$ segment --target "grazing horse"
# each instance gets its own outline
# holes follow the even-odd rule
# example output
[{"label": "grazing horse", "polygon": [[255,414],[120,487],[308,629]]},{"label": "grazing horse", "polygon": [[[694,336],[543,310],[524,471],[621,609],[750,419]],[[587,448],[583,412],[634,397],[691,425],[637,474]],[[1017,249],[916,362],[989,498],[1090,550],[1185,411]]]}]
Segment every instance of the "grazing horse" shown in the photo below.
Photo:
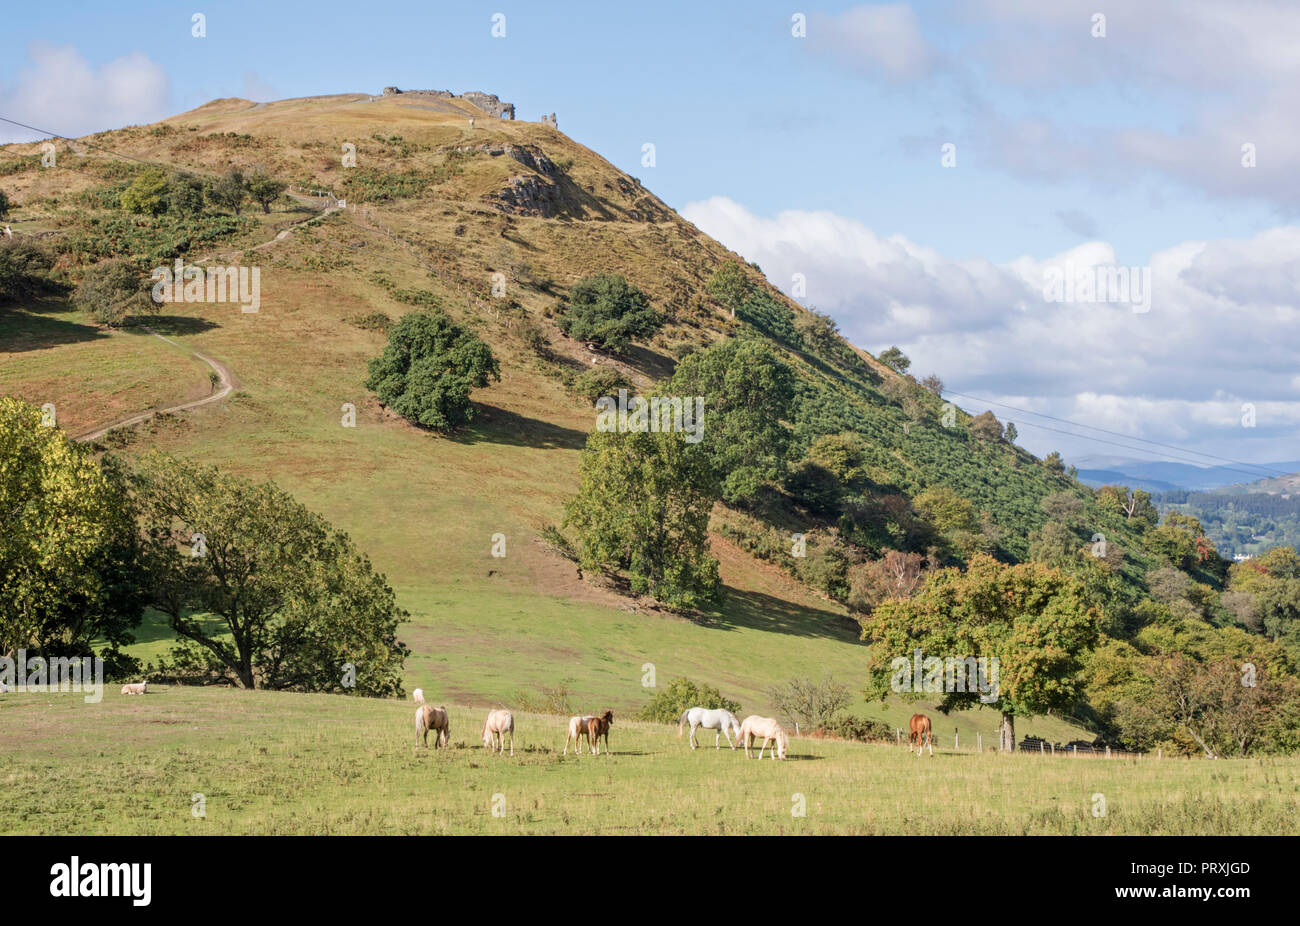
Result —
[{"label": "grazing horse", "polygon": [[774,743],[771,753],[772,760],[786,759],[787,735],[776,719],[750,715],[741,723],[739,729],[739,736],[745,748],[746,758],[750,758],[750,746],[757,737],[764,737],[758,758],[761,760],[764,748],[770,743]]},{"label": "grazing horse", "polygon": [[613,722],[612,711],[607,710],[603,715],[592,717],[588,720],[587,726],[590,746],[595,754],[600,755],[599,744],[600,739],[603,735],[605,742],[605,751],[608,756],[610,752],[609,741],[609,729]]},{"label": "grazing horse", "polygon": [[122,686],[121,693],[125,695],[143,694],[147,694],[147,680],[139,683],[130,683]]},{"label": "grazing horse", "polygon": [[591,744],[588,729],[588,722],[593,719],[594,715],[572,716],[569,722],[569,727],[563,754],[567,755],[570,739],[574,742],[576,753],[581,755],[581,737],[587,737],[589,749]]},{"label": "grazing horse", "polygon": [[697,744],[695,736],[698,727],[715,730],[715,749],[720,748],[719,737],[724,733],[730,746],[734,751],[736,745],[731,736],[733,730],[739,733],[740,724],[735,715],[724,709],[709,709],[694,707],[683,713],[679,722],[679,739],[682,737],[685,725],[690,724],[690,744],[692,749],[697,749]]},{"label": "grazing horse", "polygon": [[412,696],[414,703],[419,704],[425,703],[424,691],[420,688],[415,688],[412,693]]},{"label": "grazing horse", "polygon": [[930,756],[933,754],[931,723],[928,715],[917,713],[912,716],[909,723],[909,753],[912,752],[914,742],[917,757],[921,756],[923,743],[929,747]]},{"label": "grazing horse", "polygon": [[427,738],[430,731],[435,733],[435,748],[448,743],[449,737],[449,719],[444,706],[435,707],[426,704],[417,708],[415,717],[417,738],[423,738],[424,747],[428,747]]},{"label": "grazing horse", "polygon": [[485,748],[504,754],[505,750],[505,733],[510,733],[510,755],[513,756],[513,744],[514,722],[512,713],[507,710],[493,710],[488,715],[483,732],[483,740]]}]

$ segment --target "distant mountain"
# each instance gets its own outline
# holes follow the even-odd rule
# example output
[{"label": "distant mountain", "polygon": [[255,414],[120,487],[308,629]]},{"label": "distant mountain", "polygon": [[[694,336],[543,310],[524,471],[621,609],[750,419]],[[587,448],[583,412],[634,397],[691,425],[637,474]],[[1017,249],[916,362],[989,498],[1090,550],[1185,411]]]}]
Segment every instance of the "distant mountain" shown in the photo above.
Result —
[{"label": "distant mountain", "polygon": [[[1181,490],[1206,491],[1251,482],[1251,474],[1268,478],[1270,470],[1280,473],[1297,473],[1300,469],[1300,460],[1253,465],[1249,464],[1236,464],[1208,467],[1168,461],[1095,461],[1098,468],[1089,468],[1085,465],[1094,460],[1086,459],[1076,463],[1079,480],[1094,487],[1106,484],[1119,484],[1154,492]],[[1259,488],[1250,491],[1282,491]]]}]

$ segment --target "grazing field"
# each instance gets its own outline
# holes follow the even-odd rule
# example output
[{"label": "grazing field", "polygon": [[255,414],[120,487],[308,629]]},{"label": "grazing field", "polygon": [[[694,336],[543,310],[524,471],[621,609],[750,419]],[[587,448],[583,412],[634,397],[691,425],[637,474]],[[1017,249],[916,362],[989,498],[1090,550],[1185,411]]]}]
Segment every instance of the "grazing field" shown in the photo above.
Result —
[{"label": "grazing field", "polygon": [[[416,749],[411,702],[210,689],[162,688],[143,697],[120,696],[114,687],[99,704],[85,704],[77,694],[7,694],[0,698],[0,747],[7,759],[0,780],[0,832],[8,834],[742,834],[1300,834],[1300,759],[1226,761],[1059,759],[936,750],[935,757],[914,758],[904,748],[792,738],[787,762],[745,760],[743,752],[703,748],[693,754],[674,728],[614,719],[611,756],[562,756],[566,718],[517,713],[514,758],[490,755],[480,744],[485,708],[451,707],[451,749]],[[1105,815],[1094,815],[1098,795],[1104,795]],[[199,794],[205,816],[192,813]],[[796,816],[801,796],[806,815]]]}]

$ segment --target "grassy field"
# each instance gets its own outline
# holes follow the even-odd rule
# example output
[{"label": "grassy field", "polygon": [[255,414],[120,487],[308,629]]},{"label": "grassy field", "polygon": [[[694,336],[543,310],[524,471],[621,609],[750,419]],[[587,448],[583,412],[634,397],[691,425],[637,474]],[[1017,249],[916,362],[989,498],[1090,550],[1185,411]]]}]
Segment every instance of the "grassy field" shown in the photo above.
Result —
[{"label": "grassy field", "polygon": [[[918,760],[902,748],[793,738],[786,762],[745,760],[743,752],[705,748],[693,753],[672,727],[615,720],[609,756],[562,756],[565,718],[519,713],[514,758],[489,755],[480,742],[483,709],[451,708],[451,749],[423,751],[415,746],[411,703],[324,696],[165,687],[140,698],[107,693],[100,704],[85,704],[77,694],[7,694],[0,698],[0,747],[7,758],[0,779],[0,832],[30,834],[1025,834],[1300,834],[1300,759],[1226,761],[1065,759],[939,751]],[[193,815],[195,795],[202,795],[204,817]]]}]

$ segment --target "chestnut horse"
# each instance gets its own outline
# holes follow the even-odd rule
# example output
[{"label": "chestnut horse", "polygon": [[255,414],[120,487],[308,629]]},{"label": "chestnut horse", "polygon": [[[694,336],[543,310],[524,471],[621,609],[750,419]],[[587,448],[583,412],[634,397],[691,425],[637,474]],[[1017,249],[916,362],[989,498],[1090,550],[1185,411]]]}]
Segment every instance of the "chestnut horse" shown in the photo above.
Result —
[{"label": "chestnut horse", "polygon": [[449,737],[449,720],[445,707],[434,707],[428,704],[424,704],[417,709],[415,717],[417,738],[423,737],[424,748],[428,747],[428,734],[432,731],[435,735],[435,748],[448,743]]},{"label": "chestnut horse", "polygon": [[588,732],[589,744],[595,754],[600,755],[599,740],[603,735],[605,742],[605,751],[608,756],[610,752],[609,741],[609,729],[613,722],[612,711],[607,710],[603,715],[591,717],[588,721]]},{"label": "chestnut horse", "polygon": [[929,747],[930,756],[933,754],[931,723],[928,715],[917,713],[911,717],[909,725],[909,753],[911,753],[915,742],[916,755],[920,757],[923,743]]}]

